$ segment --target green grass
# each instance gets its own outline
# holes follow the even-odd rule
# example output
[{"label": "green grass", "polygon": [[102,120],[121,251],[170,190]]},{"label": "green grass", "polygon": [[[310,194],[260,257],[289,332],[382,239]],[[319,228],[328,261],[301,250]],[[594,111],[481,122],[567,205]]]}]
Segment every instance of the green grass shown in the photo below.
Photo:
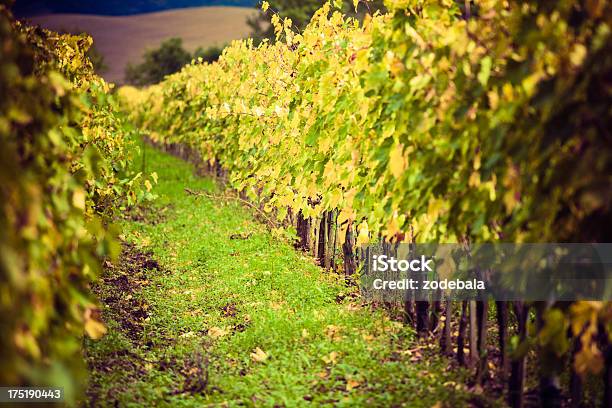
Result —
[{"label": "green grass", "polygon": [[[104,313],[110,332],[99,341],[88,341],[86,350],[91,369],[90,405],[199,407],[204,406],[391,406],[430,407],[441,401],[446,405],[464,406],[469,396],[464,387],[465,372],[446,370],[446,361],[412,351],[417,345],[412,330],[388,319],[383,313],[349,300],[338,303],[336,299],[348,290],[338,277],[319,268],[309,256],[296,252],[291,245],[276,238],[254,219],[248,210],[239,205],[186,194],[184,188],[214,192],[218,189],[211,180],[195,176],[191,165],[147,147],[147,171],[159,173],[159,184],[153,188],[158,197],[148,215],[149,220],[123,222],[125,240],[135,244],[139,251],[151,253],[162,267],[130,278],[140,279],[141,289],[132,293],[111,293],[133,303],[135,296],[149,314],[141,323],[142,331],[135,339],[121,325],[117,316],[107,309]],[[253,233],[248,239],[230,239],[231,234]],[[265,360],[252,354],[259,347],[265,354]],[[99,290],[106,295],[114,289],[103,286]],[[197,387],[198,378],[205,386]]]}]

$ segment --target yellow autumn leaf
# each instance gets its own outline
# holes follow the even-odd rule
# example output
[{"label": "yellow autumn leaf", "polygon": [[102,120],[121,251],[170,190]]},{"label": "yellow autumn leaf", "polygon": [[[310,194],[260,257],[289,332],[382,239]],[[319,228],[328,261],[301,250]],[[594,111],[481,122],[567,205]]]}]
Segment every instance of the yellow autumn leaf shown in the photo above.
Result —
[{"label": "yellow autumn leaf", "polygon": [[360,382],[356,380],[351,379],[347,381],[346,385],[346,389],[347,391],[351,391],[352,389],[357,388],[361,384]]},{"label": "yellow autumn leaf", "polygon": [[258,347],[254,349],[254,350],[250,355],[251,359],[256,362],[263,362],[268,359],[268,354],[265,352],[259,347]]},{"label": "yellow autumn leaf", "polygon": [[322,360],[327,364],[337,364],[338,354],[336,351],[332,351],[329,355],[322,357]]},{"label": "yellow autumn leaf", "polygon": [[390,220],[388,222],[386,227],[385,236],[389,238],[396,236],[396,234],[400,232],[400,219],[399,219],[397,211],[395,211],[392,216]]},{"label": "yellow autumn leaf", "polygon": [[347,303],[345,306],[345,308],[346,310],[351,312],[356,311],[361,309],[361,307],[359,304],[353,303]]},{"label": "yellow autumn leaf", "polygon": [[362,334],[363,341],[364,339],[366,342],[370,342],[370,341],[374,340],[374,336],[373,335],[364,333],[365,334]]},{"label": "yellow autumn leaf", "polygon": [[590,345],[586,345],[575,355],[574,366],[578,374],[583,375],[590,373],[597,374],[601,372],[604,367],[603,362],[604,360],[601,352],[595,343],[591,343]]},{"label": "yellow autumn leaf", "polygon": [[443,199],[438,198],[434,198],[429,201],[428,207],[427,214],[431,222],[435,222],[438,218],[440,214],[444,212],[444,207],[445,203]]},{"label": "yellow autumn leaf", "polygon": [[406,169],[407,165],[407,161],[403,154],[403,144],[396,144],[391,150],[389,158],[389,168],[391,172],[395,178],[399,178],[403,173]]},{"label": "yellow autumn leaf", "polygon": [[573,304],[570,309],[572,330],[575,336],[577,336],[585,330],[585,325],[588,325],[588,331],[592,331],[596,330],[597,320],[597,315],[602,306],[601,302],[591,301],[580,301]]},{"label": "yellow autumn leaf", "polygon": [[499,95],[497,91],[496,90],[492,90],[487,93],[487,95],[489,100],[489,104],[492,110],[496,110],[499,105]]},{"label": "yellow autumn leaf", "polygon": [[16,331],[14,335],[14,341],[17,348],[28,353],[30,355],[35,358],[39,358],[41,354],[40,348],[36,339],[30,330],[26,328],[21,328]]},{"label": "yellow autumn leaf", "polygon": [[355,212],[352,208],[348,208],[344,207],[346,208],[342,208],[338,216],[337,221],[338,224],[343,224],[347,221],[352,221],[355,217]]},{"label": "yellow autumn leaf", "polygon": [[495,180],[491,180],[485,183],[484,182],[484,187],[488,190],[489,194],[489,198],[491,201],[495,201],[497,196],[495,187],[496,183]]},{"label": "yellow autumn leaf", "polygon": [[519,202],[516,198],[516,193],[513,191],[506,191],[503,196],[503,202],[506,209],[506,213],[507,215],[511,214],[514,209],[518,204]]},{"label": "yellow autumn leaf", "polygon": [[270,308],[273,310],[281,310],[283,307],[284,303],[283,302],[279,302],[271,301],[273,302],[269,302]]},{"label": "yellow autumn leaf", "polygon": [[329,375],[328,374],[326,371],[321,371],[323,372],[319,372],[315,375],[318,376],[318,377],[323,379],[325,378]]},{"label": "yellow autumn leaf", "polygon": [[329,339],[334,340],[338,340],[341,338],[340,333],[342,330],[342,328],[338,326],[332,325],[328,325],[325,330],[325,334]]},{"label": "yellow autumn leaf", "polygon": [[369,234],[368,225],[366,221],[364,221],[360,224],[359,229],[359,234],[357,238],[357,246],[364,245],[362,244],[367,244],[369,241]]},{"label": "yellow autumn leaf", "polygon": [[479,151],[475,156],[474,159],[473,166],[474,170],[479,170],[481,166],[481,155]]},{"label": "yellow autumn leaf", "polygon": [[329,206],[332,208],[336,208],[340,205],[339,204],[342,199],[342,192],[338,189],[334,189],[328,194],[328,198]]},{"label": "yellow autumn leaf", "polygon": [[324,168],[323,178],[324,180],[324,184],[327,186],[332,184],[336,182],[338,177],[337,176],[336,169],[334,164],[331,160],[326,163],[326,164]]},{"label": "yellow autumn leaf", "polygon": [[577,44],[576,43],[570,55],[570,61],[572,65],[576,67],[580,66],[583,62],[587,54],[587,48],[582,44]]},{"label": "yellow autumn leaf", "polygon": [[103,323],[98,319],[99,311],[93,308],[88,308],[85,310],[84,317],[85,319],[84,328],[87,334],[90,338],[95,340],[101,338],[107,331],[107,329]]},{"label": "yellow autumn leaf", "polygon": [[228,331],[222,328],[216,327],[210,327],[208,331],[208,336],[209,336],[214,339],[216,339],[224,336],[228,334]]},{"label": "yellow autumn leaf", "polygon": [[480,178],[480,173],[476,171],[473,171],[470,176],[468,181],[468,185],[471,187],[479,187],[481,183]]},{"label": "yellow autumn leaf", "polygon": [[85,210],[85,198],[86,198],[84,190],[80,188],[73,190],[72,201],[73,205],[77,208],[83,210]]}]

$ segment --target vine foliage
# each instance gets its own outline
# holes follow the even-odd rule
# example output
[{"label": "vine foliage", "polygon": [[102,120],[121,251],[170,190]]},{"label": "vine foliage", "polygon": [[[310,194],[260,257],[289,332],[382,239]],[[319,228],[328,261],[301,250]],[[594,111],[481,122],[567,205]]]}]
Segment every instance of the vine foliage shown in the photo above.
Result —
[{"label": "vine foliage", "polygon": [[83,333],[96,340],[107,330],[101,321],[95,299],[90,292],[90,284],[100,273],[103,259],[117,255],[120,249],[112,219],[117,212],[151,196],[151,181],[129,170],[132,135],[124,115],[117,109],[108,84],[95,75],[86,53],[92,42],[90,37],[55,33],[15,21],[5,6],[0,5],[0,176],[0,341],[0,382],[4,385],[36,385],[63,386],[69,401],[77,397],[84,378],[81,344]]},{"label": "vine foliage", "polygon": [[[277,41],[254,45],[251,40],[235,41],[215,64],[195,62],[159,84],[140,91],[130,87],[121,90],[128,110],[156,143],[186,145],[227,170],[231,185],[282,218],[295,213],[301,221],[325,219],[325,214],[337,213],[339,243],[355,238],[358,245],[375,238],[426,242],[610,242],[610,206],[612,202],[611,89],[612,51],[610,38],[612,9],[606,0],[535,2],[482,0],[471,2],[469,11],[453,1],[387,0],[388,14],[367,16],[362,23],[342,15],[328,3],[316,12],[303,33],[293,32],[291,20],[274,15],[272,21]],[[542,323],[525,344],[544,350],[541,355],[559,359],[569,349],[569,341],[557,341],[552,333],[564,333],[568,330],[582,342],[574,364],[579,374],[602,371],[601,359],[612,332],[612,311],[609,303],[585,302],[562,305],[551,302],[540,314]]]}]

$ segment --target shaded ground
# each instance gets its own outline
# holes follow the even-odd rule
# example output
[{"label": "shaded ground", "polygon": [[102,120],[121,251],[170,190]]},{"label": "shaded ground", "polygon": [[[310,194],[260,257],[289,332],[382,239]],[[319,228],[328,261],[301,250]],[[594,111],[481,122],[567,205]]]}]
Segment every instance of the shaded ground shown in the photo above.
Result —
[{"label": "shaded ground", "polygon": [[468,393],[463,370],[449,369],[448,362],[415,341],[412,330],[346,295],[350,291],[338,277],[317,267],[311,258],[295,251],[291,245],[274,236],[237,203],[186,194],[184,190],[215,192],[213,181],[195,176],[189,164],[151,149],[147,154],[150,170],[158,172],[160,183],[154,190],[159,196],[154,207],[124,221],[125,246],[122,260],[109,267],[98,291],[105,305],[103,314],[110,331],[101,341],[87,343],[87,358],[91,373],[89,406],[280,406],[407,406],[414,407],[486,405],[486,400]]},{"label": "shaded ground", "polygon": [[89,388],[87,394],[90,404],[96,406],[108,401],[116,400],[117,396],[127,389],[119,385],[123,382],[128,382],[136,376],[141,376],[146,374],[144,367],[147,362],[145,358],[138,354],[132,352],[132,348],[138,348],[151,346],[142,342],[144,324],[149,315],[149,305],[142,294],[143,287],[150,284],[149,277],[151,273],[159,272],[160,268],[158,264],[149,253],[140,252],[131,244],[125,243],[120,258],[115,264],[106,263],[105,274],[100,283],[94,288],[94,292],[104,305],[103,318],[109,326],[108,342],[117,347],[104,353],[104,358],[87,358],[90,370],[102,376],[107,374],[117,376],[112,379],[118,386],[103,390],[95,380]]}]

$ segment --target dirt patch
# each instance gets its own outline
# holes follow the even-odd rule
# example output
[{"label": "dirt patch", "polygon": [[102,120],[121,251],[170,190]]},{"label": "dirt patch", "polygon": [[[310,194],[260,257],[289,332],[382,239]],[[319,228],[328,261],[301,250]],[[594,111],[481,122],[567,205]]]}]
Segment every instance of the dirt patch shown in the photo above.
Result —
[{"label": "dirt patch", "polygon": [[[151,311],[143,291],[149,285],[154,275],[166,272],[150,253],[143,252],[131,244],[124,243],[120,258],[114,263],[106,262],[102,279],[93,289],[102,304],[102,317],[109,329],[107,336],[114,336],[118,339],[116,344],[112,337],[105,346],[86,357],[91,375],[85,406],[98,406],[102,403],[106,406],[121,406],[122,395],[130,391],[130,385],[150,375],[151,370],[164,371],[176,378],[176,386],[166,393],[168,397],[181,394],[193,395],[208,393],[219,389],[209,385],[209,359],[207,351],[210,346],[205,340],[198,352],[183,358],[169,355],[153,360],[149,360],[147,350],[165,343],[174,342],[158,333],[153,344],[153,339],[147,337],[144,328]],[[229,318],[236,314],[236,305],[229,303],[219,311]],[[201,332],[198,337],[205,338],[207,332]],[[109,384],[105,378],[113,378]]]},{"label": "dirt patch", "polygon": [[86,392],[87,400],[82,406],[94,407],[103,405],[106,406],[120,406],[119,400],[120,396],[126,389],[120,385],[105,390],[97,380],[97,375],[107,375],[110,373],[120,373],[125,380],[124,384],[128,384],[131,379],[147,375],[144,367],[145,363],[136,355],[127,350],[121,350],[109,354],[102,360],[98,359],[94,359],[89,362],[89,371],[97,373],[96,377],[90,378],[90,383]]},{"label": "dirt patch", "polygon": [[236,316],[236,310],[237,312],[236,304],[231,302],[230,302],[221,308],[221,313],[223,317],[232,317]]},{"label": "dirt patch", "polygon": [[144,375],[145,371],[143,367],[140,363],[141,359],[137,356],[127,350],[119,350],[108,355],[106,361],[94,361],[89,367],[101,372],[109,372],[119,370],[132,373],[138,375]]},{"label": "dirt patch", "polygon": [[143,330],[144,321],[149,315],[149,305],[141,295],[142,289],[150,283],[148,274],[153,271],[160,271],[161,269],[157,261],[148,253],[139,252],[133,244],[123,244],[123,249],[119,260],[114,264],[107,262],[102,282],[98,285],[95,291],[104,306],[103,319],[116,321],[120,325],[122,333],[134,343],[140,342]]},{"label": "dirt patch", "polygon": [[176,390],[170,393],[175,395],[180,394],[204,394],[210,391],[209,389],[209,360],[207,354],[205,353],[196,352],[192,358],[187,358],[182,361],[182,365],[178,365],[178,372],[183,378],[183,383],[182,388]]},{"label": "dirt patch", "polygon": [[[145,320],[149,315],[149,305],[142,294],[143,289],[150,284],[149,274],[162,272],[161,267],[151,254],[140,251],[133,245],[124,242],[120,258],[114,263],[106,261],[102,278],[93,289],[102,304],[102,317],[111,332],[106,336],[111,336],[118,328],[119,334],[133,345],[134,350],[148,347],[143,336]],[[103,400],[105,405],[118,406],[120,395],[124,392],[128,383],[147,374],[147,367],[151,364],[128,347],[109,344],[111,350],[86,356],[91,377],[87,393],[87,406],[97,406]],[[107,375],[120,377],[125,380],[116,381],[116,385],[106,390],[100,380]],[[86,347],[86,355],[91,352]]]}]

